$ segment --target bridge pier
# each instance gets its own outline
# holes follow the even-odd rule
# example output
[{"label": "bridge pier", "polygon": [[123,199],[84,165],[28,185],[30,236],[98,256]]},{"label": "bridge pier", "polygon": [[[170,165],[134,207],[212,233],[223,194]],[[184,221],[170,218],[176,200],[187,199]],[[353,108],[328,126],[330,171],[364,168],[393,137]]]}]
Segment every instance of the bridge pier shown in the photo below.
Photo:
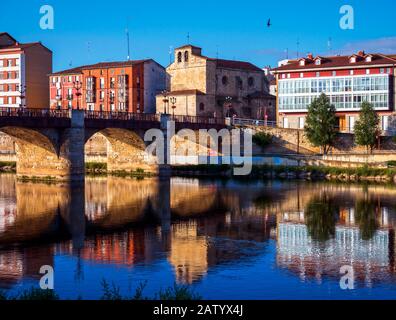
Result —
[{"label": "bridge pier", "polygon": [[170,148],[172,136],[169,136],[168,128],[169,129],[170,129],[171,117],[169,114],[161,114],[160,121],[160,130],[162,131],[164,140],[163,147],[164,145],[163,156],[163,163],[159,163],[159,165],[158,172],[161,179],[169,179],[171,175],[171,155]]}]

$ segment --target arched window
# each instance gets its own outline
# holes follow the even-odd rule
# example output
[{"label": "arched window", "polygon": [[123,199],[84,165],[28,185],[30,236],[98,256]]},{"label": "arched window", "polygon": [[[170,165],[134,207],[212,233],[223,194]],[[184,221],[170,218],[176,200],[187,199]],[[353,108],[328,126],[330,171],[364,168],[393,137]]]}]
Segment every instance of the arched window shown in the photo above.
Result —
[{"label": "arched window", "polygon": [[178,54],[178,59],[177,57],[178,63],[180,63],[182,62],[182,54],[180,51]]},{"label": "arched window", "polygon": [[250,87],[254,86],[254,78],[253,77],[249,77],[248,79],[248,83],[249,87]]},{"label": "arched window", "polygon": [[204,111],[205,110],[205,106],[204,103],[200,103],[199,105],[199,109],[200,111]]},{"label": "arched window", "polygon": [[188,62],[189,58],[189,54],[188,51],[185,51],[184,56],[184,61],[187,62]]},{"label": "arched window", "polygon": [[228,84],[228,80],[227,76],[223,76],[222,79],[222,84],[226,86]]}]

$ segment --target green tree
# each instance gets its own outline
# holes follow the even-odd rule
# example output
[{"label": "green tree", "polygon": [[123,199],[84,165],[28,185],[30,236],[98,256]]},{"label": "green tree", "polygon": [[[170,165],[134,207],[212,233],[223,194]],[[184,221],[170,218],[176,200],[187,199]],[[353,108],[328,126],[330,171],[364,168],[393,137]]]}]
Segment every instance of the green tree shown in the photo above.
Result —
[{"label": "green tree", "polygon": [[366,147],[368,153],[373,150],[380,132],[379,127],[379,116],[375,111],[373,105],[367,102],[363,102],[361,106],[361,110],[359,118],[356,122],[354,129],[355,137],[355,141],[357,145],[364,146]]},{"label": "green tree", "polygon": [[335,114],[336,112],[334,105],[331,105],[330,100],[323,92],[319,97],[314,100],[308,108],[308,114],[306,119],[305,130],[306,135],[308,139],[313,146],[320,147],[324,154],[327,154],[334,141],[336,135],[337,119]]}]

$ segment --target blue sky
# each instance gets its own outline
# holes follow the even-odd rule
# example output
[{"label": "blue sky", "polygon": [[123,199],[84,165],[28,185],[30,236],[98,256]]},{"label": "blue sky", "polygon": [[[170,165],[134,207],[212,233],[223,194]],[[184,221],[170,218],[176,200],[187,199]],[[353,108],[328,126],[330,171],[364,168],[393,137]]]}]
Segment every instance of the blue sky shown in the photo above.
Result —
[{"label": "blue sky", "polygon": [[[218,54],[220,58],[250,61],[261,67],[268,65],[275,66],[278,60],[286,57],[286,47],[289,51],[289,57],[296,58],[298,40],[300,55],[311,51],[315,54],[328,54],[328,38],[332,39],[332,54],[347,53],[363,49],[372,52],[396,52],[396,24],[394,15],[396,8],[396,0],[345,0],[311,1],[273,0],[227,1],[223,0],[177,1],[145,1],[123,0],[99,1],[83,0],[55,1],[25,0],[21,2],[7,2],[7,8],[0,15],[0,31],[8,32],[21,42],[41,41],[54,52],[54,71],[84,64],[115,60],[125,60],[127,55],[125,29],[128,24],[131,36],[132,59],[152,58],[165,66],[169,64],[169,46],[177,47],[187,42],[187,34],[190,33],[190,43],[203,47],[203,54],[214,58]],[[340,7],[345,4],[352,5],[355,11],[355,30],[343,30],[339,27]],[[39,26],[40,15],[39,8],[46,4],[52,5],[55,12],[55,30],[42,30]],[[273,24],[270,28],[266,26],[269,17]]]}]

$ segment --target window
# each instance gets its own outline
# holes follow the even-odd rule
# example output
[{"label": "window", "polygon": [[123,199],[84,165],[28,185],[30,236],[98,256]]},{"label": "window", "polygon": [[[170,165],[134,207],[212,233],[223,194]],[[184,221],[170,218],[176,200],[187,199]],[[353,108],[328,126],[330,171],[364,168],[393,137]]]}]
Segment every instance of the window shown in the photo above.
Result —
[{"label": "window", "polygon": [[4,61],[2,60],[0,60],[0,67],[4,67]]},{"label": "window", "polygon": [[316,77],[320,77],[320,72],[316,72]]},{"label": "window", "polygon": [[337,76],[337,72],[335,71],[333,71],[332,74],[333,77]]},{"label": "window", "polygon": [[372,56],[367,56],[365,60],[367,61],[365,62],[371,62],[372,60]]},{"label": "window", "polygon": [[7,61],[7,67],[12,67],[13,62],[14,61],[10,59],[8,60]]},{"label": "window", "polygon": [[184,56],[184,61],[187,62],[188,62],[189,58],[189,54],[188,51],[185,51]]},{"label": "window", "polygon": [[15,73],[15,79],[19,79],[19,73],[17,70]]},{"label": "window", "polygon": [[180,51],[177,56],[178,63],[181,63],[182,61],[182,54]]},{"label": "window", "polygon": [[355,117],[351,116],[349,118],[349,130],[352,131],[354,130],[355,122]]},{"label": "window", "polygon": [[350,75],[354,75],[354,70],[350,70]]},{"label": "window", "polygon": [[305,125],[305,117],[300,117],[299,120],[299,127],[300,129],[304,129]]},{"label": "window", "polygon": [[7,79],[12,79],[12,72],[7,72]]},{"label": "window", "polygon": [[380,71],[381,74],[384,74],[385,73],[385,69],[383,68],[381,68]]},{"label": "window", "polygon": [[300,66],[305,66],[305,60],[300,60],[300,64],[299,62]]},{"label": "window", "polygon": [[291,77],[290,72],[288,75],[287,73],[287,78],[290,78]]},{"label": "window", "polygon": [[304,77],[304,73],[300,73],[300,78],[303,78]]},{"label": "window", "polygon": [[321,65],[321,59],[317,59],[316,61],[315,59],[315,65]]},{"label": "window", "polygon": [[12,97],[8,97],[8,104],[13,104],[13,98]]},{"label": "window", "polygon": [[389,116],[385,115],[387,116],[382,116],[382,129],[383,131],[387,131],[389,126]]},{"label": "window", "polygon": [[2,97],[0,97],[0,105],[3,105],[4,103],[4,98]]},{"label": "window", "polygon": [[226,86],[228,83],[228,77],[227,76],[223,76],[222,79],[222,84]]},{"label": "window", "polygon": [[350,63],[356,63],[356,57],[351,57],[350,59]]},{"label": "window", "polygon": [[370,73],[370,69],[366,69],[366,74],[369,75]]},{"label": "window", "polygon": [[72,81],[72,76],[69,76],[68,78],[68,82],[71,83]]},{"label": "window", "polygon": [[248,79],[248,83],[249,87],[250,87],[254,86],[254,78],[253,77],[249,77]]},{"label": "window", "polygon": [[199,109],[200,111],[204,111],[205,110],[205,106],[204,103],[200,103],[199,105]]},{"label": "window", "polygon": [[102,76],[100,79],[100,87],[102,90],[105,86],[105,80]]},{"label": "window", "polygon": [[240,90],[244,89],[243,88],[243,83],[242,79],[238,76],[235,78],[236,84],[236,88]]},{"label": "window", "polygon": [[19,66],[19,59],[16,59],[15,62],[15,66]]}]

